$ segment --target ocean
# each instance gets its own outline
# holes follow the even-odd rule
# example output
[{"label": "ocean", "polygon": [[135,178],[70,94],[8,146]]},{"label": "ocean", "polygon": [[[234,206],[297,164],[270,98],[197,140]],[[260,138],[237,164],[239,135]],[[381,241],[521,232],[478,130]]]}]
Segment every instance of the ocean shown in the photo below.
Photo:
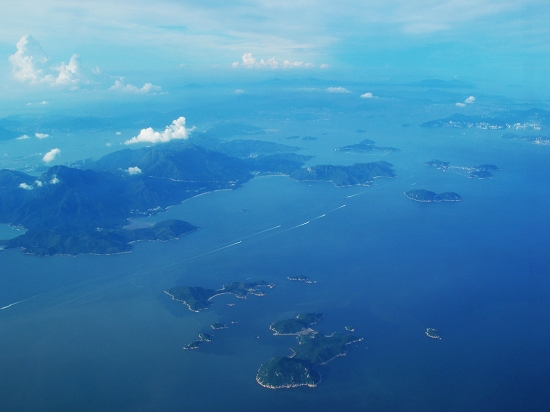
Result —
[{"label": "ocean", "polygon": [[[168,410],[201,411],[221,410],[416,411],[545,411],[549,407],[546,392],[550,386],[549,271],[550,220],[546,216],[550,202],[550,147],[499,138],[499,131],[423,129],[382,118],[349,118],[343,115],[338,121],[316,124],[273,122],[279,132],[257,137],[304,147],[300,152],[317,155],[308,164],[328,163],[337,164],[383,160],[393,164],[399,176],[392,179],[376,179],[372,186],[338,188],[328,183],[296,182],[284,176],[257,177],[236,190],[212,192],[186,201],[139,224],[180,217],[202,228],[173,242],[136,242],[132,253],[109,256],[80,255],[39,258],[11,250],[0,252],[0,401],[6,411],[139,411]],[[259,366],[271,357],[289,355],[296,338],[271,335],[270,323],[312,310],[326,315],[314,328],[323,333],[342,332],[348,324],[365,340],[350,345],[348,354],[318,368],[323,380],[317,388],[265,389],[254,381]],[[227,282],[251,279],[276,283],[263,297],[251,296],[244,300],[225,295],[214,298],[211,308],[196,314],[163,293],[165,289],[182,285],[218,288]],[[501,168],[492,179],[471,179],[458,171],[443,171],[423,165],[433,157],[461,167],[489,163]],[[402,150],[385,156],[344,154],[331,149],[365,139]],[[402,192],[413,189],[459,192],[461,203],[417,203],[406,198]],[[214,340],[193,351],[181,350],[202,332],[212,333]],[[311,285],[286,280],[288,275],[305,275],[318,282]],[[314,135],[318,141],[285,140],[290,135]],[[424,333],[427,327],[437,328],[442,340],[430,339]],[[218,321],[230,325],[227,330],[211,331],[208,325]],[[355,133],[362,126],[368,133]]]}]

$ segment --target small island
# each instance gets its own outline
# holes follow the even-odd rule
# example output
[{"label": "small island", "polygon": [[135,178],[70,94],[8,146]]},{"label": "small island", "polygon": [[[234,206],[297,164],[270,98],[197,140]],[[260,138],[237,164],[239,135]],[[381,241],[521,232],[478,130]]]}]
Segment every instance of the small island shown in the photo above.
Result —
[{"label": "small island", "polygon": [[433,328],[427,328],[425,332],[425,333],[429,338],[436,339],[441,339],[441,337],[439,335],[437,330]]},{"label": "small island", "polygon": [[350,326],[346,326],[344,327],[346,331],[353,332],[355,331],[354,327]]},{"label": "small island", "polygon": [[433,159],[426,162],[425,165],[430,167],[433,166],[437,168],[437,169],[446,170],[450,167],[450,162],[445,162],[435,159]]},{"label": "small island", "polygon": [[199,287],[175,287],[164,291],[174,300],[183,302],[191,311],[197,312],[208,308],[211,304],[211,299],[222,294],[233,294],[238,298],[245,299],[249,294],[257,296],[263,296],[266,294],[258,289],[260,287],[267,287],[272,288],[275,284],[270,284],[264,281],[259,281],[255,282],[231,282],[226,284],[220,289],[216,290]]},{"label": "small island", "polygon": [[439,194],[423,189],[418,190],[413,190],[404,192],[405,196],[410,199],[419,202],[457,202],[461,200],[461,196],[454,192],[446,192]]},{"label": "small island", "polygon": [[444,162],[436,159],[433,159],[425,163],[426,166],[434,166],[438,169],[445,171],[450,170],[459,173],[463,174],[467,174],[469,178],[476,178],[481,179],[492,178],[493,176],[492,172],[501,170],[497,166],[490,164],[481,164],[477,166],[451,166],[449,162]]},{"label": "small island", "polygon": [[316,281],[310,281],[312,280],[308,277],[304,275],[299,275],[295,276],[288,276],[287,279],[291,281],[297,281],[309,284],[316,283]]},{"label": "small island", "polygon": [[392,147],[381,147],[375,146],[375,142],[369,139],[365,139],[359,143],[345,146],[338,148],[334,149],[335,151],[339,151],[354,154],[365,154],[380,153],[384,155],[393,152],[399,152],[400,150],[396,148]]},{"label": "small island", "polygon": [[[313,313],[306,313],[289,320],[277,322],[271,325],[270,329],[276,331],[275,335],[297,334],[298,346],[291,349],[293,353],[290,357],[274,357],[261,365],[256,376],[256,380],[261,386],[272,389],[289,388],[303,386],[316,387],[321,380],[320,374],[315,370],[316,366],[325,364],[337,357],[347,355],[347,345],[364,339],[348,334],[336,333],[326,336],[307,327],[323,318],[323,314]],[[290,333],[278,333],[279,327]]]},{"label": "small island", "polygon": [[214,330],[218,330],[227,329],[228,327],[227,325],[217,322],[209,326]]},{"label": "small island", "polygon": [[274,332],[274,335],[297,335],[311,332],[310,331],[309,326],[315,324],[321,320],[324,315],[319,313],[306,313],[295,316],[297,318],[274,322],[269,328]]},{"label": "small island", "polygon": [[197,340],[183,347],[183,350],[194,350],[199,348],[203,342],[212,342],[212,336],[208,334],[204,333],[199,333],[199,340]]}]

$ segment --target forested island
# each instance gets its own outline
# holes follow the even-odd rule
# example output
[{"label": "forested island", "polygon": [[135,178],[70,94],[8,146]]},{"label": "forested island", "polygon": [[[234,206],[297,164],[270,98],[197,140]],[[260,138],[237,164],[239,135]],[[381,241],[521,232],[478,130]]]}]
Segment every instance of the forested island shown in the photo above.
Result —
[{"label": "forested island", "polygon": [[461,196],[454,192],[446,192],[438,194],[437,193],[422,189],[418,190],[413,190],[405,192],[404,193],[406,197],[412,200],[420,202],[456,202],[461,200]]},{"label": "forested island", "polygon": [[271,288],[275,285],[262,281],[254,282],[232,282],[225,284],[222,288],[217,290],[200,287],[191,287],[185,286],[172,288],[164,291],[174,300],[180,301],[187,306],[189,310],[196,312],[206,309],[211,306],[211,299],[222,294],[232,294],[238,298],[245,299],[250,294],[257,296],[262,296],[266,294],[258,289],[261,287],[267,287]]},{"label": "forested island", "polygon": [[480,179],[491,178],[494,176],[492,172],[498,171],[501,169],[496,166],[491,164],[481,164],[477,166],[451,166],[450,162],[445,162],[435,159],[433,159],[424,163],[426,166],[435,167],[440,170],[447,171],[463,172],[467,174],[471,178],[476,178]]},{"label": "forested island", "polygon": [[272,358],[260,366],[255,380],[262,386],[272,389],[287,388],[302,386],[316,387],[321,380],[320,374],[316,371],[314,367],[327,363],[337,357],[346,355],[348,345],[363,339],[349,334],[336,333],[326,336],[308,327],[322,319],[323,315],[318,313],[307,313],[299,315],[295,318],[276,322],[271,325],[270,329],[274,331],[276,335],[286,335],[291,334],[297,336],[298,346],[292,348],[293,355],[289,357],[276,357]]},{"label": "forested island", "polygon": [[380,147],[375,145],[375,142],[369,139],[366,139],[356,144],[349,145],[334,149],[334,150],[344,152],[355,154],[376,153],[383,153],[385,154],[393,152],[399,152],[400,150],[396,148],[392,147]]}]

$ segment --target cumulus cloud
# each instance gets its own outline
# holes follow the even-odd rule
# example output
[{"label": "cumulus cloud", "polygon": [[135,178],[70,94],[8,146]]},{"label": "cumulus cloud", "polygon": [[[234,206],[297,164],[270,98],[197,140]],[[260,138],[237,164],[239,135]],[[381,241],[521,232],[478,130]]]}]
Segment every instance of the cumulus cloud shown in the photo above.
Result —
[{"label": "cumulus cloud", "polygon": [[26,135],[23,135],[17,138],[17,140],[23,140],[28,139],[31,137],[29,136],[25,134]]},{"label": "cumulus cloud", "polygon": [[367,99],[371,99],[375,97],[371,92],[367,92],[363,94],[359,97]]},{"label": "cumulus cloud", "polygon": [[152,83],[146,83],[140,88],[131,84],[125,84],[123,78],[115,81],[115,84],[108,89],[111,90],[117,90],[123,92],[137,94],[153,94],[158,93],[162,90],[160,86],[153,85]]},{"label": "cumulus cloud", "polygon": [[50,181],[49,183],[54,185],[59,183],[60,181],[56,175],[54,175]]},{"label": "cumulus cloud", "polygon": [[141,174],[142,172],[142,171],[139,167],[135,166],[137,167],[129,167],[127,170],[127,172],[131,175]]},{"label": "cumulus cloud", "polygon": [[351,93],[351,91],[343,87],[329,87],[325,90],[328,92],[333,93]]},{"label": "cumulus cloud", "polygon": [[242,63],[236,62],[232,62],[232,67],[236,68],[240,67],[253,68],[270,68],[272,69],[283,68],[287,69],[292,68],[310,68],[315,67],[310,63],[305,63],[301,61],[296,61],[284,60],[281,64],[274,56],[266,60],[264,59],[257,60],[252,53],[245,53],[242,57]]},{"label": "cumulus cloud", "polygon": [[460,107],[464,107],[467,105],[464,103],[458,102],[457,101],[456,106]]},{"label": "cumulus cloud", "polygon": [[469,104],[473,104],[476,100],[477,99],[473,96],[470,96],[466,99],[465,99],[464,103]]},{"label": "cumulus cloud", "polygon": [[31,185],[29,185],[25,183],[21,183],[18,187],[23,189],[26,190],[32,190],[35,188]]},{"label": "cumulus cloud", "polygon": [[148,143],[164,143],[176,139],[186,139],[189,137],[189,133],[195,129],[193,128],[189,129],[185,127],[186,120],[185,117],[180,117],[171,123],[173,124],[168,125],[163,132],[154,131],[151,127],[144,129],[142,129],[138,135],[124,142],[126,145],[145,142]]},{"label": "cumulus cloud", "polygon": [[243,89],[236,89],[235,92],[237,94],[241,94],[245,92]]},{"label": "cumulus cloud", "polygon": [[321,64],[320,67],[321,69],[325,69],[329,67],[329,65],[325,63],[323,64]]},{"label": "cumulus cloud", "polygon": [[58,148],[54,148],[44,155],[43,160],[45,163],[49,163],[55,159],[61,152]]},{"label": "cumulus cloud", "polygon": [[9,56],[9,61],[12,66],[12,72],[15,79],[24,83],[32,83],[30,84],[45,83],[54,86],[72,86],[72,88],[77,88],[82,79],[79,58],[78,54],[73,54],[68,63],[63,62],[56,66],[47,67],[48,60],[38,41],[29,35],[25,35],[16,44],[17,51],[13,55]]},{"label": "cumulus cloud", "polygon": [[39,138],[40,139],[48,138],[49,136],[49,134],[41,133],[35,133],[35,137]]}]

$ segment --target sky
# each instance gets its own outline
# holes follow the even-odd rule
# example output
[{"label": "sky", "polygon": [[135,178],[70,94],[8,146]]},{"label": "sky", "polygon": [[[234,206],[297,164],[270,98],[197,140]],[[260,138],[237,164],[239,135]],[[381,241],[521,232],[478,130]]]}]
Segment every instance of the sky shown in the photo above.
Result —
[{"label": "sky", "polygon": [[4,99],[27,98],[38,104],[53,96],[73,96],[93,92],[105,99],[134,99],[138,96],[169,94],[184,84],[218,82],[252,82],[269,78],[314,78],[361,82],[403,82],[434,78],[465,80],[495,88],[515,87],[540,98],[550,90],[547,69],[550,65],[550,5],[544,0],[351,0],[337,2],[321,0],[224,0],[162,0],[154,2],[138,0],[103,1],[21,0],[17,2],[2,1],[3,22],[0,28],[0,76],[4,85]]}]

